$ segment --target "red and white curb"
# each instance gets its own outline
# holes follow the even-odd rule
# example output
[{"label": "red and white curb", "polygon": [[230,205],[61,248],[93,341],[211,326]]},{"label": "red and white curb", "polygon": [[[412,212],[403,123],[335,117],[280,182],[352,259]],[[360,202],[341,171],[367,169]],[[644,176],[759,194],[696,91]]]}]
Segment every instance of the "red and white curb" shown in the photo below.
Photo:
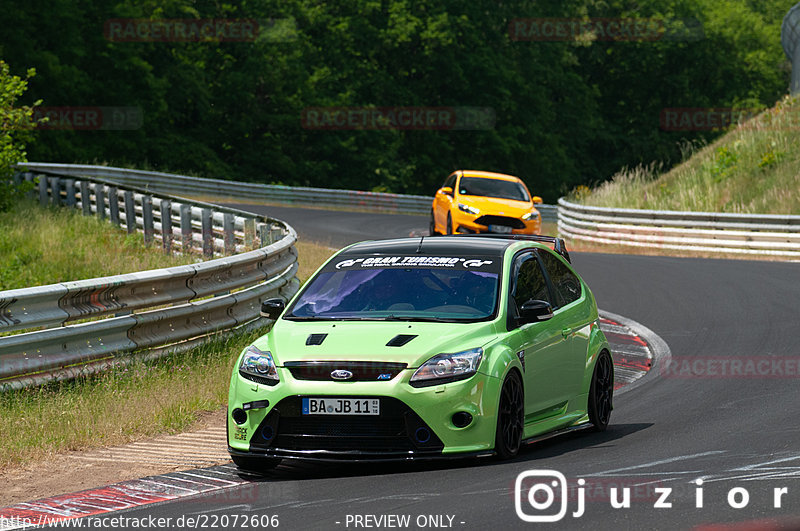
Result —
[{"label": "red and white curb", "polygon": [[234,465],[222,465],[203,469],[170,473],[117,483],[109,486],[19,504],[0,510],[0,530],[4,531],[52,524],[60,521],[97,515],[224,490],[251,482],[240,477]]},{"label": "red and white curb", "polygon": [[612,319],[601,317],[598,321],[600,328],[604,333],[611,349],[614,366],[615,385],[613,389],[617,390],[639,379],[652,368],[652,353],[647,342],[638,335],[629,327]]},{"label": "red and white curb", "polygon": [[671,356],[670,349],[663,339],[651,330],[640,323],[619,315],[600,310],[599,326],[606,336],[610,347],[615,371],[615,395],[622,394],[642,385],[645,381],[656,377],[658,371],[651,370],[657,366],[664,366]]}]

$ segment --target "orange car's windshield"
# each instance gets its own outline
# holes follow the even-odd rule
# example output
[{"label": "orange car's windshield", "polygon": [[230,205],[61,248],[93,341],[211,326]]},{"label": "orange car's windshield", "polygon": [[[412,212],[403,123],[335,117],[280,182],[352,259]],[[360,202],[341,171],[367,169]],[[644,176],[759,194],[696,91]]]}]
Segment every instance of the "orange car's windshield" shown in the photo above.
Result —
[{"label": "orange car's windshield", "polygon": [[496,179],[479,178],[471,177],[462,177],[459,186],[459,195],[465,195],[491,197],[529,202],[530,198],[526,190],[519,182]]}]

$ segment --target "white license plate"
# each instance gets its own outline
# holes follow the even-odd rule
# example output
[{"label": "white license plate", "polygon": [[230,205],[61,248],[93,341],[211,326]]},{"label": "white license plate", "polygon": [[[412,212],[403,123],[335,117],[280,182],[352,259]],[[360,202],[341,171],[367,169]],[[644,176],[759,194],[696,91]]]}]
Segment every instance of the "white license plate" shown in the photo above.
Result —
[{"label": "white license plate", "polygon": [[379,399],[331,398],[302,398],[302,414],[305,415],[323,414],[328,415],[380,415],[380,409]]},{"label": "white license plate", "polygon": [[488,227],[490,232],[495,233],[499,233],[503,234],[512,232],[512,227],[496,225],[491,225]]}]

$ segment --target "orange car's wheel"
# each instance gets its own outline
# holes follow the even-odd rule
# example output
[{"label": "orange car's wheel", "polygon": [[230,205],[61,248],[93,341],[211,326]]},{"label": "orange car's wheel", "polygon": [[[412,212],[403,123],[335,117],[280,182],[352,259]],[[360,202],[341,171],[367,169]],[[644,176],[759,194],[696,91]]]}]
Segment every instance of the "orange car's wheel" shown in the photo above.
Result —
[{"label": "orange car's wheel", "polygon": [[434,213],[432,209],[430,217],[429,230],[429,235],[432,236],[436,236],[440,234],[436,231],[436,227]]},{"label": "orange car's wheel", "polygon": [[448,211],[446,230],[446,235],[451,235],[453,234],[453,230],[452,219],[451,215]]}]

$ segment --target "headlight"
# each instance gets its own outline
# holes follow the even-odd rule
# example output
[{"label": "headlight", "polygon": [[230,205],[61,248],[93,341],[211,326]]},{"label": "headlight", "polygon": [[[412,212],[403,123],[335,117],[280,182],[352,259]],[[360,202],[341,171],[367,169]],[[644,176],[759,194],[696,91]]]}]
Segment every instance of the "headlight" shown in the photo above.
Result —
[{"label": "headlight", "polygon": [[268,385],[274,385],[280,382],[276,366],[270,352],[265,352],[252,345],[245,350],[239,369],[240,374],[247,379]]},{"label": "headlight", "polygon": [[538,211],[532,211],[522,216],[521,220],[527,221],[535,217],[539,218],[539,214]]},{"label": "headlight", "polygon": [[480,212],[477,208],[467,205],[460,203],[456,204],[460,210],[467,213],[475,215],[478,215]]},{"label": "headlight", "polygon": [[483,348],[477,348],[457,353],[445,354],[439,354],[428,360],[415,371],[410,380],[411,385],[415,387],[422,387],[466,379],[475,374],[482,358]]}]

